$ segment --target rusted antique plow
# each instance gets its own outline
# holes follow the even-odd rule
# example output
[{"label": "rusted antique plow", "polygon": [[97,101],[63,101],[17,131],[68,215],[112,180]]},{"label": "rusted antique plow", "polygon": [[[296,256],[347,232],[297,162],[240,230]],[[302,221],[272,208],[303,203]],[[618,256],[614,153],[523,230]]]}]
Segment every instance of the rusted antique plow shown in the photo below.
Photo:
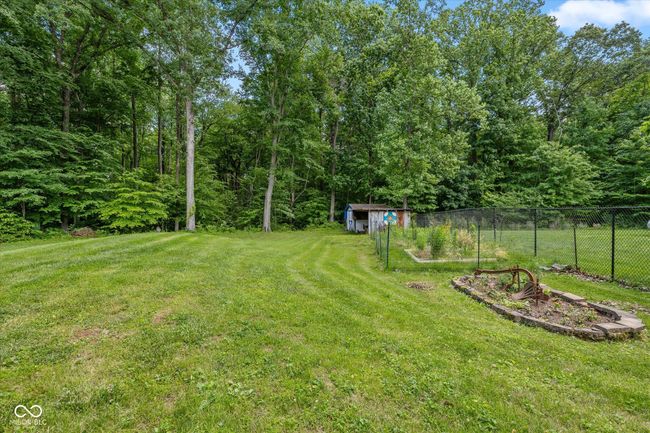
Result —
[{"label": "rusted antique plow", "polygon": [[549,299],[549,296],[545,294],[536,277],[528,269],[520,268],[518,265],[513,267],[505,269],[495,270],[476,269],[474,273],[475,277],[481,274],[512,274],[512,282],[506,285],[506,290],[518,284],[519,289],[521,280],[520,273],[524,273],[528,279],[523,288],[512,296],[513,300],[533,299],[537,302],[541,300],[545,301]]}]

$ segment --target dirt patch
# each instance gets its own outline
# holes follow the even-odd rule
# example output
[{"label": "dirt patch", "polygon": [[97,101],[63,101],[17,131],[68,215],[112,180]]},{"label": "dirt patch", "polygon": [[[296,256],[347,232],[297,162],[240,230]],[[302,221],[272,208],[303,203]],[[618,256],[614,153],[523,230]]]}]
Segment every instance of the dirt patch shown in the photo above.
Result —
[{"label": "dirt patch", "polygon": [[171,411],[175,408],[177,400],[177,397],[174,395],[168,395],[164,397],[163,401],[163,405],[166,411],[170,412]]},{"label": "dirt patch", "polygon": [[330,392],[335,392],[336,388],[335,384],[334,384],[329,375],[326,371],[322,371],[317,374],[317,376],[321,381],[322,382],[325,389]]},{"label": "dirt patch", "polygon": [[414,289],[423,291],[427,291],[433,289],[433,285],[430,283],[426,282],[422,282],[412,281],[413,282],[408,282],[406,283],[407,287]]},{"label": "dirt patch", "polygon": [[102,336],[107,336],[109,332],[105,329],[92,327],[94,328],[87,328],[78,330],[73,333],[72,341],[83,341],[81,340],[90,341],[95,341],[99,340]]},{"label": "dirt patch", "polygon": [[161,310],[154,315],[152,319],[152,323],[157,325],[162,323],[166,321],[166,319],[170,316],[172,312],[171,309],[166,308],[166,309]]}]

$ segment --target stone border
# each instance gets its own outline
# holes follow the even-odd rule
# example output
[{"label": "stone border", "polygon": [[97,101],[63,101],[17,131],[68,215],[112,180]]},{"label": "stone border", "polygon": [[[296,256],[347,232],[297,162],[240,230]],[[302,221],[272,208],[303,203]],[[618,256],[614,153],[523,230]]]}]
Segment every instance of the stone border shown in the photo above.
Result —
[{"label": "stone border", "polygon": [[540,327],[550,331],[566,335],[572,335],[584,339],[599,341],[609,339],[623,339],[635,336],[645,329],[643,322],[631,313],[600,304],[589,302],[583,298],[571,293],[554,290],[543,284],[539,285],[545,289],[550,289],[552,296],[558,297],[577,305],[592,307],[615,321],[593,325],[591,328],[574,328],[552,323],[529,316],[523,314],[496,303],[468,285],[461,282],[459,277],[451,281],[454,288],[468,295],[479,302],[485,304],[494,311],[518,323]]},{"label": "stone border", "polygon": [[[448,259],[423,259],[418,257],[413,253],[414,249],[403,249],[415,262],[420,263],[471,263],[476,262],[477,259],[472,257],[473,258]],[[481,258],[481,262],[485,261],[486,262],[495,262],[498,260],[495,258]]]}]

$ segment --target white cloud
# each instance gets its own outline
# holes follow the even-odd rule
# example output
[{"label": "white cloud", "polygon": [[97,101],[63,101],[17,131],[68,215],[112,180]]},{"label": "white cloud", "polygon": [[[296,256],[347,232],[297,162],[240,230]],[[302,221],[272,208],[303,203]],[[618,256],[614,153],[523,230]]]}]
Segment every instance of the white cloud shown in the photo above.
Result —
[{"label": "white cloud", "polygon": [[587,23],[591,23],[607,27],[609,27],[621,21],[625,21],[637,27],[642,27],[650,25],[650,1],[646,0],[626,0],[622,1],[608,0],[566,0],[558,9],[550,11],[549,15],[556,16],[558,25],[562,28],[569,30],[575,30]]}]

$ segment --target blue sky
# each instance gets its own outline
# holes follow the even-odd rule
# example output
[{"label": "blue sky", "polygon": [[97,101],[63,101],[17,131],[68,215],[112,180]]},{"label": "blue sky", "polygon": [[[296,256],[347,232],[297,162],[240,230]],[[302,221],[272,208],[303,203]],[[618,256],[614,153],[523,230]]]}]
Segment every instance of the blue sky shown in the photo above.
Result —
[{"label": "blue sky", "polygon": [[[641,31],[646,38],[650,36],[650,0],[546,0],[543,11],[548,14],[556,17],[561,30],[566,34],[571,34],[586,23],[591,23],[608,28],[621,21],[626,21]],[[452,7],[458,6],[463,0],[447,0],[447,6]]]}]

